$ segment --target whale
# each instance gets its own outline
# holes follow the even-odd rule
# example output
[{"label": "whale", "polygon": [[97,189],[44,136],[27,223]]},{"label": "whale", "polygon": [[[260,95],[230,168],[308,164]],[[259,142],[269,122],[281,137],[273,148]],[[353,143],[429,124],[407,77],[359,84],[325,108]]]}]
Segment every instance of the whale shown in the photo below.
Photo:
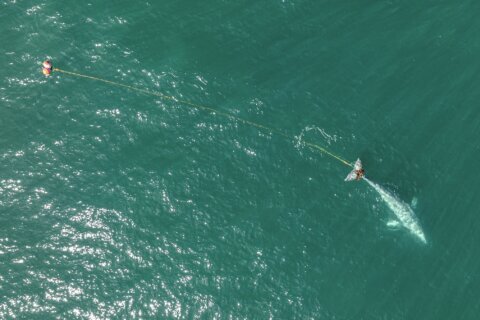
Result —
[{"label": "whale", "polygon": [[406,203],[399,199],[379,185],[371,181],[364,176],[363,179],[365,181],[376,191],[389,208],[394,214],[400,224],[405,228],[413,235],[423,243],[427,243],[426,237],[414,212],[412,208]]}]

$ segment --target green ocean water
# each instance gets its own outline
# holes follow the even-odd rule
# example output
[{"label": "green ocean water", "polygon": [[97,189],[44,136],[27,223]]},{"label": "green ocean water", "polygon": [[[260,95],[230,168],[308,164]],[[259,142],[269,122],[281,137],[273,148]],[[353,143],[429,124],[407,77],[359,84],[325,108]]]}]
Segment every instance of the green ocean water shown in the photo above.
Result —
[{"label": "green ocean water", "polygon": [[[480,309],[480,256],[479,176],[480,92],[480,3],[476,1],[213,1],[0,1],[0,14],[0,304],[0,319],[479,319]],[[401,224],[394,225],[397,215],[379,193],[365,182],[343,182],[350,169],[336,159],[308,147],[305,141],[325,148],[350,162],[362,158],[368,177],[402,204],[411,207],[426,238],[426,244]],[[46,80],[39,66],[48,57],[56,67],[146,89],[207,106],[285,133],[290,139],[238,120],[199,110],[178,102],[58,72]]]}]

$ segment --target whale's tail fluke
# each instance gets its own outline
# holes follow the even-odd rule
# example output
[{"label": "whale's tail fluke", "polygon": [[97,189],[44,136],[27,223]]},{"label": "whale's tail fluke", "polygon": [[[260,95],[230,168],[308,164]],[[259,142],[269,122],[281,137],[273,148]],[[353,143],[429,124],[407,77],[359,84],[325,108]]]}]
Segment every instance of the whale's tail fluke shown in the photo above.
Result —
[{"label": "whale's tail fluke", "polygon": [[345,179],[345,181],[349,181],[358,180],[362,179],[365,173],[364,168],[363,170],[362,164],[360,159],[357,159],[354,165],[354,169],[349,173]]}]

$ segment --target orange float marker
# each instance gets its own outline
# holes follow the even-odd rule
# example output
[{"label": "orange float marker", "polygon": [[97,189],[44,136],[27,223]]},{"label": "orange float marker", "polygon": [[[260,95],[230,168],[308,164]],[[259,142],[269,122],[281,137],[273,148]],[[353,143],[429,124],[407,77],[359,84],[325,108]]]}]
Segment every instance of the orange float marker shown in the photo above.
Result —
[{"label": "orange float marker", "polygon": [[53,68],[52,64],[50,60],[45,60],[47,61],[44,61],[42,66],[42,71],[45,76],[50,76],[53,70]]}]

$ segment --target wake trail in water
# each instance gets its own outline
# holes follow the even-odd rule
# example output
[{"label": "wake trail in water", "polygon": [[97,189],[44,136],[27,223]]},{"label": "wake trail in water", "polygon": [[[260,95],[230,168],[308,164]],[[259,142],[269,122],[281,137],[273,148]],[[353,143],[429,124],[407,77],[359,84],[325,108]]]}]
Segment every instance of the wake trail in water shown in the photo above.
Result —
[{"label": "wake trail in water", "polygon": [[369,180],[365,177],[362,178],[379,194],[382,199],[393,212],[401,224],[407,229],[414,235],[424,243],[427,243],[424,232],[423,231],[414,212],[408,204],[397,198],[379,185]]}]

